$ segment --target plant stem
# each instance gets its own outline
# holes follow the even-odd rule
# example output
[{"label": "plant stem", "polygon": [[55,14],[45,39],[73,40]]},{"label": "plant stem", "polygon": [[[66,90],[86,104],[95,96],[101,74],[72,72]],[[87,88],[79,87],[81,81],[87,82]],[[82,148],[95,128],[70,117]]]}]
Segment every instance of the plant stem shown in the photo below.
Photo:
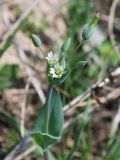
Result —
[{"label": "plant stem", "polygon": [[45,132],[48,133],[48,128],[49,126],[48,121],[49,123],[49,118],[50,106],[51,98],[53,87],[52,85],[49,85],[48,91],[48,95],[46,103],[46,107],[45,120]]},{"label": "plant stem", "polygon": [[73,49],[73,52],[71,56],[70,55],[70,59],[72,59],[74,55],[78,50],[86,41],[84,40],[82,40],[75,49],[74,51]]},{"label": "plant stem", "polygon": [[39,49],[41,52],[43,56],[44,57],[45,57],[45,53],[43,51],[41,47],[39,47]]},{"label": "plant stem", "polygon": [[[48,133],[49,124],[49,120],[50,106],[51,98],[53,87],[52,85],[49,85],[48,92],[48,96],[46,102],[46,107],[45,120],[45,132]],[[44,150],[44,158],[45,160],[49,160],[49,150]]]},{"label": "plant stem", "polygon": [[84,116],[82,116],[85,118],[81,119],[79,127],[78,134],[76,138],[73,146],[71,150],[66,159],[67,160],[72,160],[75,152],[79,147],[83,132],[88,123],[88,120],[87,122],[86,117],[84,117],[85,116],[86,116],[88,115],[85,115],[87,113],[85,113],[84,112]]},{"label": "plant stem", "polygon": [[85,40],[82,40],[78,45],[74,51],[73,54],[75,54],[78,50],[85,42]]},{"label": "plant stem", "polygon": [[49,150],[45,150],[44,153],[44,160],[49,160]]}]

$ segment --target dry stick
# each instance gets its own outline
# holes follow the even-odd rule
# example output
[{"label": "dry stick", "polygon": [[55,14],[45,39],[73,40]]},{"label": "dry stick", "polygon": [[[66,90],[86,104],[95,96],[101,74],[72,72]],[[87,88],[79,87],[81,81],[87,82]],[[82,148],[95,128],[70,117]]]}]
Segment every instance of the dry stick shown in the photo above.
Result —
[{"label": "dry stick", "polygon": [[[4,159],[5,160],[14,160],[14,157],[16,156],[16,152],[17,154],[20,149],[20,145],[22,144],[18,144]],[[31,137],[27,138],[26,143],[26,144],[30,144],[32,142],[32,138]]]},{"label": "dry stick", "polygon": [[[21,113],[21,135],[23,138],[25,133],[24,128],[24,124],[25,114],[25,110],[27,103],[27,95],[29,94],[27,94],[30,84],[31,83],[27,83],[26,87],[25,88],[25,94],[24,99],[22,104]],[[14,32],[14,31],[21,23],[28,15],[33,8],[37,3],[39,1],[33,1],[35,2],[31,5],[32,6],[27,9],[29,10],[26,10],[16,23],[13,25],[11,30],[9,31],[13,32]],[[5,24],[6,24],[7,28],[9,27],[10,22],[9,17],[9,16],[10,15],[6,14],[6,16],[2,16]],[[42,94],[42,90],[41,92],[39,91],[41,98],[42,103],[46,102],[45,101],[45,97],[43,92]],[[0,7],[4,7],[3,6],[5,7],[5,4],[4,4]],[[3,11],[2,9],[1,11]],[[5,11],[7,12],[7,10]],[[3,13],[2,15],[4,15]],[[9,23],[7,23],[8,21]]]},{"label": "dry stick", "polygon": [[[1,94],[3,93],[4,95],[9,94],[14,96],[15,95],[25,95],[25,89],[21,89],[17,88],[19,89],[15,88],[11,88],[9,89],[5,89],[4,91],[0,91],[0,95]],[[34,89],[29,89],[29,94],[31,94],[31,95],[36,93]]]},{"label": "dry stick", "polygon": [[117,45],[116,44],[115,37],[113,31],[113,27],[115,12],[116,8],[119,1],[120,0],[113,0],[110,10],[109,18],[108,25],[108,29],[110,40],[114,49],[120,59],[119,49]]},{"label": "dry stick", "polygon": [[99,98],[99,102],[102,104],[106,104],[105,103],[110,101],[113,100],[114,100],[120,97],[120,88],[117,88],[115,89],[106,95],[104,95],[104,96]]},{"label": "dry stick", "polygon": [[[2,2],[4,3],[0,6],[1,10],[0,9],[3,21],[5,24],[8,30],[8,32],[11,32],[11,36],[15,30],[20,26],[21,22],[27,17],[30,12],[30,9],[31,11],[36,3],[36,1],[34,5],[33,3],[33,7],[31,3],[31,8],[29,9],[28,7],[28,11],[25,11],[21,17],[17,20],[15,24],[12,25],[10,21],[9,16],[8,10],[4,2]],[[34,66],[32,66],[29,62],[28,65],[34,70],[35,70]],[[10,29],[10,25],[11,27],[12,29]],[[14,29],[15,29],[14,31],[13,29]]]},{"label": "dry stick", "polygon": [[[1,45],[5,45],[4,44],[7,39],[20,25],[22,21],[26,18],[33,8],[38,2],[38,0],[34,0],[33,4],[28,8],[15,24],[11,27],[9,32],[7,32],[3,38],[3,44]],[[32,71],[29,66],[26,65],[26,69],[29,76],[30,77],[33,84],[33,85],[37,91],[40,98],[43,104],[45,102],[45,98],[44,94],[41,89],[40,84],[36,78],[34,78],[33,74],[32,76]],[[24,129],[25,112],[25,110],[27,102],[27,95],[28,95],[27,93],[29,89],[29,85],[30,85],[28,82],[25,88],[26,93],[24,99],[22,106],[21,115],[21,134],[23,138],[25,132]],[[21,157],[23,157],[34,151],[36,147],[34,146],[32,146],[32,147],[23,154],[22,154],[15,159],[18,160],[23,158]],[[19,56],[23,61],[25,60],[26,62],[26,58],[24,53],[19,47],[17,44],[15,44],[17,49],[18,49]],[[13,156],[15,152],[16,151],[11,152],[11,155],[8,156],[4,159],[7,160],[12,160],[14,156]],[[6,22],[6,17],[3,16],[3,19],[5,20],[5,24]],[[9,21],[9,19],[7,16],[7,20]],[[5,25],[7,25],[8,28],[8,23]]]},{"label": "dry stick", "polygon": [[[45,96],[42,90],[41,89],[40,83],[39,80],[35,79],[35,77],[30,75],[34,74],[33,73],[30,67],[25,67],[27,68],[27,72],[31,79],[32,83],[38,94],[43,104],[45,101]],[[17,22],[13,25],[8,33],[4,36],[4,40],[8,38],[14,31],[28,15],[36,4],[37,4],[38,0],[35,0],[31,6],[31,7],[27,9],[29,10],[26,10]],[[21,116],[22,114],[21,123],[21,132],[23,136],[24,134],[24,129],[23,131],[24,125],[25,109],[25,102],[23,108],[22,106],[22,111]],[[22,159],[22,157],[24,157],[29,154],[31,153],[35,150],[35,146],[33,146],[27,150],[26,151],[24,154],[19,155],[16,159]],[[18,146],[3,160],[13,160],[15,153],[16,155],[17,149],[20,147]],[[20,57],[24,59],[24,58],[26,59],[25,55],[24,54],[20,49],[17,44],[16,43],[16,47],[18,47],[19,48],[18,50]],[[28,86],[25,88],[29,88]],[[28,101],[26,100],[25,100],[26,102]],[[28,66],[27,64],[26,66]],[[26,97],[25,99],[27,99]],[[23,54],[20,54],[21,53]]]},{"label": "dry stick", "polygon": [[11,24],[8,17],[9,17],[9,15],[5,2],[3,2],[0,7],[0,9],[3,21],[7,28],[8,29],[11,25]]},{"label": "dry stick", "polygon": [[[114,17],[114,23],[113,21],[115,28],[117,28],[119,31],[120,29],[120,18],[116,17]],[[109,15],[101,14],[100,19],[105,22],[108,23],[109,19]]]},{"label": "dry stick", "polygon": [[[63,109],[65,113],[68,112],[74,108],[74,109],[77,108],[77,103],[81,103],[79,102],[86,100],[91,94],[92,89],[95,89],[97,87],[103,87],[108,84],[111,80],[107,77],[102,81],[98,82],[90,87],[91,88],[87,88],[89,89],[81,95],[77,97],[70,102],[65,106],[64,107]],[[120,95],[120,88],[118,88],[114,90],[110,93],[104,97],[99,98],[100,102],[104,104],[105,103],[107,102],[105,101],[109,101],[109,100],[118,98]],[[68,128],[71,124],[78,120],[83,114],[80,114],[74,118],[72,118],[67,122],[65,122],[64,127],[64,129]],[[119,67],[113,71],[110,75],[111,76],[114,78],[120,76],[120,67]],[[94,108],[90,108],[88,112],[90,112],[91,113],[94,109],[99,107],[99,103],[98,105],[95,103],[96,106]]]},{"label": "dry stick", "polygon": [[[120,97],[120,88],[116,88],[118,89],[115,89],[111,92],[109,93],[105,96],[99,98],[99,102],[102,104],[106,104],[104,103],[111,101],[109,100],[114,100]],[[120,105],[117,113],[114,119],[111,131],[110,136],[113,136],[115,133],[117,129],[120,122]],[[65,122],[64,127],[64,129],[68,128],[71,124],[78,120],[80,119],[78,118],[81,118],[83,114],[80,114],[78,115],[74,118],[70,118],[69,121]],[[92,105],[95,106],[91,108],[87,111],[90,113],[95,109],[99,107],[100,105],[95,101],[94,100]],[[73,109],[74,109],[78,107],[77,105],[74,105],[74,108],[72,106],[68,111],[68,112],[72,110]]]},{"label": "dry stick", "polygon": [[77,103],[80,101],[82,101],[89,97],[91,95],[91,91],[93,87],[94,88],[100,84],[102,82],[97,82],[97,83],[88,88],[87,91],[86,91],[81,95],[80,95],[77,97],[73,99],[73,100],[63,107],[63,110],[65,113],[69,110]]},{"label": "dry stick", "polygon": [[30,5],[26,10],[14,24],[9,28],[8,32],[5,33],[7,34],[4,34],[2,38],[3,42],[4,43],[1,43],[0,47],[1,49],[4,45],[9,36],[13,34],[15,30],[19,27],[21,23],[30,13],[37,4],[39,1],[40,0],[36,0],[32,1],[32,5],[31,3]]},{"label": "dry stick", "polygon": [[[16,46],[16,48],[18,52],[19,56],[25,67],[27,73],[32,83],[38,94],[40,99],[42,102],[43,104],[45,101],[45,96],[41,88],[41,86],[39,80],[36,78],[35,77],[32,70],[31,69],[28,65],[25,65],[27,64],[23,62],[27,60],[27,57],[26,57],[24,52],[17,43]],[[18,147],[14,149],[10,154],[11,155],[9,155],[3,160],[13,160],[13,159]],[[36,149],[33,150],[32,148],[31,150],[27,149],[26,152],[30,154],[31,153]],[[22,155],[24,154],[20,154],[21,157],[25,157],[26,155],[27,154]]]},{"label": "dry stick", "polygon": [[110,137],[113,137],[115,134],[119,126],[120,122],[120,103],[118,109],[118,110],[113,120],[111,129],[110,133]]},{"label": "dry stick", "polygon": [[[27,57],[26,57],[24,52],[23,51],[15,41],[17,40],[14,41],[14,42],[20,58],[24,63],[24,66],[26,66],[26,70],[29,77],[30,75],[31,79],[30,79],[32,83],[32,84],[37,92],[43,104],[45,101],[45,96],[41,88],[41,85],[38,79],[34,77],[34,75],[33,71],[29,65]],[[10,29],[11,30],[7,32],[7,37],[6,35],[4,36],[8,38],[9,36],[10,35],[18,28],[21,23],[29,14],[37,4],[39,1],[40,0],[34,0],[30,7],[26,10],[23,14]],[[9,20],[9,17],[8,18]]]},{"label": "dry stick", "polygon": [[[71,107],[68,111],[67,109],[66,115],[69,116],[74,113],[74,110],[78,108],[82,108],[87,105],[88,105],[88,100],[87,99],[83,101],[79,101],[76,105],[75,103],[74,107]],[[98,104],[98,103],[95,99],[91,99],[93,100],[89,100],[91,101],[89,102],[91,106],[99,105]]]},{"label": "dry stick", "polygon": [[[81,117],[82,119],[83,113],[80,114],[73,118],[70,118],[69,121],[65,122],[64,126],[64,130],[68,128],[70,126],[75,122],[79,120]],[[95,109],[99,107],[99,105],[94,106],[96,107],[89,108],[88,113],[92,113]]]},{"label": "dry stick", "polygon": [[98,86],[98,87],[102,87],[110,82],[110,80],[107,76],[104,80],[100,81],[97,82],[87,89],[83,94],[78,96],[78,97],[75,98],[70,102],[66,105],[64,106],[63,110],[66,114],[67,110],[70,110],[74,105],[80,101],[83,101],[91,95],[91,91]]},{"label": "dry stick", "polygon": [[29,77],[31,82],[39,96],[40,99],[43,104],[45,103],[45,96],[43,90],[41,88],[41,84],[39,80],[39,79],[36,78],[37,74],[36,76],[35,73],[33,71],[26,63],[28,60],[23,49],[15,42],[16,49],[18,53],[20,59],[23,63],[24,66],[26,70],[27,75],[28,73],[28,77]]},{"label": "dry stick", "polygon": [[20,129],[21,137],[24,137],[25,135],[25,127],[24,126],[25,122],[25,118],[26,108],[28,101],[28,93],[30,85],[30,84],[28,81],[25,87],[25,94],[23,98],[21,109],[21,118]]},{"label": "dry stick", "polygon": [[[104,80],[100,81],[99,81],[91,86],[91,87],[88,88],[87,91],[86,91],[81,95],[80,95],[74,99],[66,105],[64,106],[63,110],[66,114],[67,110],[70,110],[73,106],[74,108],[74,105],[80,101],[83,101],[91,95],[91,91],[95,89],[93,88],[99,87],[103,87],[103,86],[108,84],[111,80],[110,81],[109,77],[106,77]],[[111,76],[115,77],[120,75],[120,67],[119,67],[109,75],[111,75]]]},{"label": "dry stick", "polygon": [[[26,85],[25,89],[24,98],[21,109],[21,136],[24,137],[25,133],[24,127],[25,119],[25,111],[27,103],[28,92],[30,84],[29,81]],[[34,1],[33,5],[31,5],[31,7],[25,12],[24,13],[16,23],[11,27],[10,31],[6,34],[4,38],[8,39],[7,38],[7,36],[8,36],[14,32],[14,31],[27,16],[33,8],[36,5],[37,1]],[[3,9],[6,9],[5,5],[4,2],[1,6],[1,12],[3,20],[7,27],[7,28],[9,27],[11,23],[10,23],[8,14],[7,14],[8,13],[7,10],[6,11],[4,15],[3,13]],[[24,153],[17,157],[16,160],[21,159],[23,158],[21,157],[25,157],[28,154],[34,151],[36,148],[37,147],[33,146],[30,148]],[[19,147],[19,145],[9,154],[10,155],[6,157],[5,160],[12,160],[14,156],[14,155],[17,151]]]},{"label": "dry stick", "polygon": [[36,145],[33,145],[21,154],[15,158],[13,159],[16,160],[22,160],[23,159],[36,150]]}]

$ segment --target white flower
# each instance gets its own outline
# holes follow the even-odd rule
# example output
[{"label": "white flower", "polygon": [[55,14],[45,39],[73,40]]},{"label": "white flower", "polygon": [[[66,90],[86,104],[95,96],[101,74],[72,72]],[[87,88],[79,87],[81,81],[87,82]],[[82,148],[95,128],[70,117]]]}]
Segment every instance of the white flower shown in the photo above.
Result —
[{"label": "white flower", "polygon": [[48,51],[48,55],[49,56],[45,57],[50,65],[56,65],[54,64],[58,63],[59,59],[59,55],[57,54],[53,54],[53,52],[51,50],[49,53]]},{"label": "white flower", "polygon": [[62,74],[63,76],[64,71],[64,67],[59,64],[56,64],[54,67],[50,68],[50,74],[51,74],[53,78],[61,78]]}]

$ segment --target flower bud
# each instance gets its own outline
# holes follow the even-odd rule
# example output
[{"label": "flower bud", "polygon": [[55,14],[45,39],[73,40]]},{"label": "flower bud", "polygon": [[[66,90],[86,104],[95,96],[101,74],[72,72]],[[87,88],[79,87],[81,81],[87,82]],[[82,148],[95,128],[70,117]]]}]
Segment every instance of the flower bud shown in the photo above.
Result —
[{"label": "flower bud", "polygon": [[91,24],[88,24],[85,28],[82,33],[82,36],[83,40],[88,40],[92,35],[96,27],[100,17],[100,13],[98,13],[93,19],[90,23]]},{"label": "flower bud", "polygon": [[35,47],[40,47],[41,45],[41,41],[38,36],[37,36],[34,34],[32,34],[32,41]]}]

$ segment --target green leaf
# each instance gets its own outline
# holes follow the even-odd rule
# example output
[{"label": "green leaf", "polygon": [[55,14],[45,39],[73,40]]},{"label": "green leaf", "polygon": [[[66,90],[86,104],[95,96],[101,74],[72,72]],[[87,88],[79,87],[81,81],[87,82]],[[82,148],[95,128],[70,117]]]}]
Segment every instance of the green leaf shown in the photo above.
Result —
[{"label": "green leaf", "polygon": [[73,69],[79,69],[77,68],[82,69],[84,67],[86,67],[84,66],[88,63],[85,61],[80,61],[75,64]]},{"label": "green leaf", "polygon": [[6,111],[2,109],[0,109],[0,120],[1,120],[8,123],[8,126],[15,129],[18,133],[20,128],[17,122],[14,118],[13,116],[12,116]]},{"label": "green leaf", "polygon": [[17,65],[3,65],[5,66],[1,66],[0,69],[0,90],[2,90],[8,87],[10,87],[11,84],[12,86],[12,84],[17,77],[18,69],[19,69]]},{"label": "green leaf", "polygon": [[120,144],[120,135],[119,134],[117,135],[112,139],[111,137],[112,142],[108,148],[108,150],[106,154],[104,159],[107,160],[119,160],[120,158],[120,150],[119,152]]},{"label": "green leaf", "polygon": [[2,56],[5,52],[11,45],[12,44],[16,34],[18,32],[19,28],[19,26],[14,32],[13,34],[8,37],[3,47],[1,48],[0,49],[0,57],[2,57]]},{"label": "green leaf", "polygon": [[14,31],[7,39],[5,43],[1,49],[0,47],[0,57],[4,54],[7,49],[11,46],[14,40],[15,36],[19,30],[19,28],[20,30],[23,24],[26,20],[27,19],[23,19],[20,23],[19,25]]},{"label": "green leaf", "polygon": [[83,116],[80,120],[80,122],[78,126],[78,130],[79,128],[78,133],[75,138],[73,147],[71,148],[70,152],[67,157],[66,160],[73,160],[73,156],[74,154],[78,149],[80,145],[82,137],[82,134],[84,134],[84,131],[89,121],[89,115],[88,108],[86,108],[85,112],[84,110],[84,115]]},{"label": "green leaf", "polygon": [[[43,149],[47,149],[48,148],[58,141],[59,137],[60,138],[63,127],[63,120],[64,122],[62,107],[61,99],[58,91],[57,91],[53,89],[52,88],[51,92],[48,92],[48,96],[46,100],[46,102],[42,109],[40,111],[38,115],[35,127],[33,131],[32,133],[31,131],[32,138],[33,136],[38,145],[40,145]],[[47,122],[48,128],[46,132],[46,114],[48,112],[47,118]],[[47,102],[49,101],[50,103],[50,107],[48,110],[48,107]]]},{"label": "green leaf", "polygon": [[33,34],[32,35],[32,41],[35,47],[40,47],[41,45],[41,41],[39,37],[37,35]]}]

